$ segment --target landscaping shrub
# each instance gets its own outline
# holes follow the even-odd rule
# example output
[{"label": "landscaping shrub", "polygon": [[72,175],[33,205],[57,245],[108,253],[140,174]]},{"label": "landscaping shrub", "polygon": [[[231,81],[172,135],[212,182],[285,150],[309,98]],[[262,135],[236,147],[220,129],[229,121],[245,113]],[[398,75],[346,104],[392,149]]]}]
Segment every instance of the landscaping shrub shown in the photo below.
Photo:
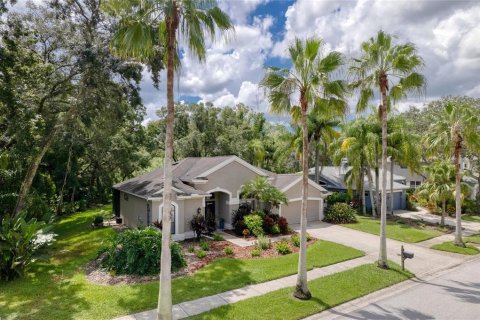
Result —
[{"label": "landscaping shrub", "polygon": [[256,214],[251,214],[249,215],[244,217],[244,221],[249,231],[254,235],[258,237],[259,236],[264,234],[262,226],[263,222],[263,220],[261,216]]},{"label": "landscaping shrub", "polygon": [[300,247],[300,236],[297,234],[295,234],[291,236],[291,240],[292,244],[296,247]]},{"label": "landscaping shrub", "polygon": [[289,231],[289,227],[287,219],[284,217],[279,217],[278,222],[278,227],[280,228],[280,232],[284,234],[287,234]]},{"label": "landscaping shrub", "polygon": [[195,254],[196,254],[197,258],[202,259],[206,257],[207,256],[207,252],[203,250],[197,250]]},{"label": "landscaping shrub", "polygon": [[285,255],[291,253],[291,250],[289,245],[287,241],[283,240],[279,242],[277,242],[276,247],[277,252],[282,255]]},{"label": "landscaping shrub", "polygon": [[271,229],[270,232],[273,234],[279,234],[281,231],[279,226],[275,224]]},{"label": "landscaping shrub", "polygon": [[219,234],[215,233],[213,235],[213,240],[216,241],[221,241],[225,240],[224,237]]},{"label": "landscaping shrub", "polygon": [[240,236],[244,235],[243,232],[247,227],[244,221],[242,220],[238,220],[234,225],[234,230],[236,235]]},{"label": "landscaping shrub", "polygon": [[306,240],[308,241],[312,240],[312,237],[307,231],[306,236]]},{"label": "landscaping shrub", "polygon": [[446,211],[447,215],[452,216],[454,216],[456,214],[456,210],[455,206],[451,205],[448,205],[446,209]]},{"label": "landscaping shrub", "polygon": [[235,225],[240,221],[243,221],[244,217],[252,213],[251,205],[245,202],[240,204],[238,209],[233,211],[232,216],[232,225],[236,226]]},{"label": "landscaping shrub", "polygon": [[[106,256],[102,262],[102,266],[119,274],[135,274],[142,275],[157,274],[160,269],[161,245],[162,234],[156,227],[147,227],[143,229],[131,229],[118,233],[106,250]],[[182,254],[181,246],[177,243],[172,241],[171,245],[172,265],[171,267],[172,271],[176,271],[187,265]]]},{"label": "landscaping shrub", "polygon": [[253,257],[257,257],[261,255],[261,250],[260,250],[257,248],[253,249],[251,252],[251,256]]},{"label": "landscaping shrub", "polygon": [[204,216],[200,213],[198,213],[193,216],[191,221],[190,222],[191,227],[195,234],[196,239],[199,240],[202,234],[202,233],[206,228],[205,220]]},{"label": "landscaping shrub", "polygon": [[349,223],[353,223],[357,222],[355,212],[357,212],[346,203],[336,203],[328,207],[326,211],[324,221],[327,222],[337,224]]},{"label": "landscaping shrub", "polygon": [[258,237],[256,243],[255,241],[255,245],[258,249],[262,250],[266,250],[269,249],[271,244],[270,243],[270,239],[267,237],[262,235]]},{"label": "landscaping shrub", "polygon": [[99,226],[103,224],[104,220],[104,219],[103,215],[99,214],[95,215],[93,223],[95,226]]},{"label": "landscaping shrub", "polygon": [[200,248],[204,251],[208,251],[210,250],[210,246],[208,242],[204,240],[203,240],[201,241],[200,242]]},{"label": "landscaping shrub", "polygon": [[250,235],[250,231],[248,229],[244,229],[242,233],[244,237],[248,237]]},{"label": "landscaping shrub", "polygon": [[251,215],[256,215],[263,219],[266,215],[265,212],[264,212],[260,210],[257,210],[253,212],[252,211]]},{"label": "landscaping shrub", "polygon": [[263,228],[266,233],[271,232],[272,227],[275,225],[275,221],[273,219],[270,215],[265,215],[263,219]]},{"label": "landscaping shrub", "polygon": [[231,247],[225,247],[224,249],[224,253],[228,255],[232,255],[234,252],[233,248]]},{"label": "landscaping shrub", "polygon": [[23,275],[25,270],[37,257],[41,248],[53,241],[53,235],[45,233],[51,228],[45,222],[39,221],[35,218],[26,221],[26,213],[21,213],[15,217],[6,214],[0,222],[0,280],[4,280],[8,281]]},{"label": "landscaping shrub", "polygon": [[462,213],[471,214],[476,214],[480,213],[480,207],[479,209],[475,200],[467,199],[466,198],[463,202],[462,207]]},{"label": "landscaping shrub", "polygon": [[332,205],[336,203],[345,203],[347,204],[351,202],[351,197],[348,193],[340,192],[333,192],[332,194],[328,196],[326,200],[328,205]]}]

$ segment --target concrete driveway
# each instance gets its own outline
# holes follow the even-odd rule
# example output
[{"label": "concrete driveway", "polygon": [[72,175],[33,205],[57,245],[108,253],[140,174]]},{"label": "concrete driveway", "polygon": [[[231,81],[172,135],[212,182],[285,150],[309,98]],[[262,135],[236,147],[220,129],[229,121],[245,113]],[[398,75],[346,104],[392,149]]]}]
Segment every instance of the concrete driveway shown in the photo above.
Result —
[{"label": "concrete driveway", "polygon": [[337,317],[332,319],[354,319],[359,320],[390,319],[394,320],[401,319],[409,319],[472,320],[480,318],[480,279],[478,270],[480,270],[480,259],[455,268],[439,276],[428,281],[417,281],[418,284],[404,291],[352,312],[345,313],[337,312]]}]

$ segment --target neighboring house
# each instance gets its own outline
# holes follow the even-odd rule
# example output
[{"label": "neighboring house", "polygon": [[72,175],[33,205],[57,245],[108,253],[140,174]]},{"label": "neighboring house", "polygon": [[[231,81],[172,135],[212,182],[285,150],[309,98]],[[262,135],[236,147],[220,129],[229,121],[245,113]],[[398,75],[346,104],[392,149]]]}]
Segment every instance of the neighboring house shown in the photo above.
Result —
[{"label": "neighboring house", "polygon": [[[329,191],[336,192],[347,192],[348,189],[344,179],[346,174],[351,168],[345,165],[339,166],[324,166],[319,179],[318,184]],[[406,190],[410,189],[406,184],[406,177],[394,174],[393,192],[394,200],[394,210],[402,210],[406,209]],[[369,189],[369,182],[367,177],[365,177],[365,197],[367,210],[371,208],[371,205]],[[390,198],[391,194],[390,189],[390,172],[387,172],[387,210],[390,210]],[[315,180],[315,167],[308,170],[310,179]],[[373,187],[375,187],[375,173],[372,169],[372,178],[374,183]],[[382,185],[381,168],[379,171],[380,178],[379,179],[380,186]],[[352,186],[352,190],[356,190],[356,186]]]},{"label": "neighboring house", "polygon": [[[242,186],[259,176],[268,177],[270,183],[285,193],[289,201],[288,205],[281,205],[278,212],[281,216],[285,216],[290,223],[299,223],[302,187],[302,177],[296,174],[275,174],[252,165],[236,156],[187,158],[175,163],[173,167],[173,189],[175,193],[172,207],[174,214],[172,218],[172,232],[177,240],[193,237],[190,222],[193,216],[198,213],[204,214],[206,218],[214,218],[218,225],[221,218],[227,228],[231,228],[231,221],[232,211],[238,209],[241,200],[240,195]],[[164,172],[162,167],[151,172],[120,183],[113,186],[113,208],[116,215],[122,217],[124,224],[130,227],[141,225],[149,225],[154,222],[162,220],[163,204],[162,197]],[[323,201],[328,192],[313,181],[309,181],[307,218],[309,222],[323,219]]]},{"label": "neighboring house", "polygon": [[[417,172],[413,172],[408,168],[400,165],[396,163],[394,163],[394,167],[393,171],[394,175],[402,176],[406,180],[404,184],[405,184],[410,188],[416,189],[417,188],[426,181],[426,177],[424,175],[420,174]],[[386,174],[389,174],[390,170],[390,159],[388,159],[387,168],[388,173]]]}]

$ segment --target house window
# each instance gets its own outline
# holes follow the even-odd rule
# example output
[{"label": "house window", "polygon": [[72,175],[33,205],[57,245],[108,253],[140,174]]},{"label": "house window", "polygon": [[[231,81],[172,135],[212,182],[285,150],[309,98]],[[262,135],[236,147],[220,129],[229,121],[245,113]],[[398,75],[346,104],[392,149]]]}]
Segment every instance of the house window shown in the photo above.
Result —
[{"label": "house window", "polygon": [[421,181],[410,181],[410,188],[414,188],[414,189],[418,188],[421,184]]}]

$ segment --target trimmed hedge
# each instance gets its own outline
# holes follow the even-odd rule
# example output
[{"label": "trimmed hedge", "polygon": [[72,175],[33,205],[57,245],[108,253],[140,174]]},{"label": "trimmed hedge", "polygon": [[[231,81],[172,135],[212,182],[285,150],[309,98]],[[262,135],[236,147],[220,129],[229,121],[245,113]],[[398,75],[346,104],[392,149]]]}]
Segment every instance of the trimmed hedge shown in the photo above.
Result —
[{"label": "trimmed hedge", "polygon": [[340,224],[353,223],[357,222],[356,215],[356,211],[347,204],[338,202],[328,207],[325,214],[323,221],[335,224]]}]

